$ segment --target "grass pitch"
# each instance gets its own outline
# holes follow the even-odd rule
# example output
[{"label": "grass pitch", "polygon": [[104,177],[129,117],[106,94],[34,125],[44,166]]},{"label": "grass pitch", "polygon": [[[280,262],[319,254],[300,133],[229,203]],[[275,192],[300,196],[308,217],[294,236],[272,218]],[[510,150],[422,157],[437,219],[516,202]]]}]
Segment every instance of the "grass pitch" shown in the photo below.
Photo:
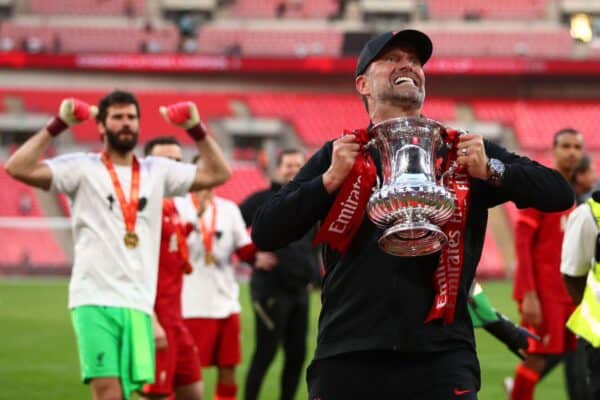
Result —
[{"label": "grass pitch", "polygon": [[[79,380],[79,370],[75,342],[67,307],[67,280],[20,280],[8,279],[0,281],[0,400],[11,399],[44,400],[52,399],[75,400],[90,398],[89,391]],[[482,389],[479,394],[480,400],[501,400],[505,398],[501,385],[502,379],[512,374],[518,361],[504,346],[484,331],[477,331],[477,343],[482,372]],[[243,363],[238,369],[238,379],[240,390],[238,398],[242,399],[243,385],[253,346],[254,321],[250,305],[247,285],[241,285],[242,317]],[[509,282],[488,282],[482,285],[497,309],[515,320],[516,308],[510,297],[511,286]],[[547,400],[561,400],[566,398],[562,365],[553,371],[536,389],[536,398]],[[277,400],[279,392],[279,374],[283,360],[279,353],[268,373],[262,387],[261,400]],[[308,340],[307,364],[310,360],[316,339],[316,329],[319,306],[319,294],[315,291],[311,297],[311,317]],[[203,372],[206,385],[206,400],[213,399],[215,372],[206,368]],[[303,375],[296,400],[307,400],[305,379]]]}]

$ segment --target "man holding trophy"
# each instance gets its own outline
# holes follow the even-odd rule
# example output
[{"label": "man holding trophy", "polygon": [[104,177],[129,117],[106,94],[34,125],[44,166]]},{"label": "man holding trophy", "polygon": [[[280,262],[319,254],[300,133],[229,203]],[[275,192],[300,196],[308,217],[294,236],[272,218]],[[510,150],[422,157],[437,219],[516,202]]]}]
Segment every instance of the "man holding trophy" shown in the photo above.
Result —
[{"label": "man holding trophy", "polygon": [[299,238],[318,221],[322,224],[316,240],[325,243],[323,254],[325,270],[316,354],[307,372],[310,399],[372,398],[475,399],[481,383],[472,325],[467,309],[467,297],[482,250],[487,220],[487,209],[511,200],[520,208],[533,207],[547,212],[564,210],[573,204],[573,195],[567,182],[556,172],[526,158],[515,155],[475,134],[463,134],[421,116],[425,93],[424,65],[431,56],[433,47],[428,36],[416,30],[383,33],[367,42],[360,55],[355,74],[355,86],[365,105],[371,121],[370,128],[344,132],[341,138],[325,144],[307,163],[292,182],[286,185],[255,214],[252,236],[257,247],[271,251]]}]

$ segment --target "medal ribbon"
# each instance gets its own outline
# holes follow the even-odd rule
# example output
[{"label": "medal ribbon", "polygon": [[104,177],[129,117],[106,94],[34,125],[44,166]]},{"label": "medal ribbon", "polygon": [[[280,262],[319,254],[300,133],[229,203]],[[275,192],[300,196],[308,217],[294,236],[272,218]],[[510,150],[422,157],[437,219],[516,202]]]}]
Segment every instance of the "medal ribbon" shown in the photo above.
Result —
[{"label": "medal ribbon", "polygon": [[[202,240],[205,250],[207,254],[212,254],[213,246],[213,241],[216,230],[216,226],[217,216],[215,203],[213,199],[210,199],[209,202],[211,209],[212,215],[212,219],[210,222],[210,229],[207,229],[203,216],[198,217],[199,221],[199,225],[202,236]],[[192,199],[197,211],[200,209],[200,202],[198,196],[193,192]]]},{"label": "medal ribbon", "polygon": [[186,238],[182,228],[182,223],[180,219],[173,200],[171,199],[163,199],[163,213],[170,215],[172,219],[178,244],[178,248],[179,254],[182,260],[182,269],[185,274],[190,274],[193,270],[193,269],[189,261],[189,249],[187,245]]},{"label": "medal ribbon", "polygon": [[132,170],[130,191],[129,202],[126,201],[124,193],[117,175],[114,166],[110,160],[107,153],[103,152],[101,156],[101,160],[105,166],[111,178],[115,193],[119,202],[123,217],[127,234],[128,233],[134,233],[137,216],[139,199],[140,177],[140,166],[137,158],[133,156]]}]

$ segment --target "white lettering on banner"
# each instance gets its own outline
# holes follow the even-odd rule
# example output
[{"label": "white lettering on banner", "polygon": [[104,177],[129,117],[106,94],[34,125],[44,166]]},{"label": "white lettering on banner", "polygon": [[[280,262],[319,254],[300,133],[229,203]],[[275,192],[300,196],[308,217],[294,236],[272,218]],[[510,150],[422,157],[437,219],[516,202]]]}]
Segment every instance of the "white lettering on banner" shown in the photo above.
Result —
[{"label": "white lettering on banner", "polygon": [[361,175],[358,175],[356,180],[353,184],[352,189],[346,199],[340,203],[341,207],[341,211],[336,220],[331,223],[328,228],[329,231],[334,233],[343,234],[352,220],[359,205],[360,193]]}]

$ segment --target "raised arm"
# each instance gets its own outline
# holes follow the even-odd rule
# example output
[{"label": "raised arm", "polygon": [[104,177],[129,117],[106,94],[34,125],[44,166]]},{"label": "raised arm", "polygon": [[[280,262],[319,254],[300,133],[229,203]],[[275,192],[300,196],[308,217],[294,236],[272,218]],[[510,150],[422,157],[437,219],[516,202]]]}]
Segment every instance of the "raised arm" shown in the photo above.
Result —
[{"label": "raised arm", "polygon": [[68,126],[72,126],[88,119],[96,113],[96,107],[76,99],[64,99],[61,103],[58,115],[53,118],[47,125],[31,137],[10,156],[5,165],[5,169],[9,175],[18,180],[29,185],[42,189],[47,190],[51,187],[52,179],[52,173],[50,167],[40,160],[49,147],[53,138],[65,130]]},{"label": "raised arm", "polygon": [[160,111],[166,121],[185,130],[195,142],[198,151],[202,157],[202,163],[198,167],[194,181],[190,188],[190,192],[211,188],[222,184],[229,179],[231,175],[231,171],[220,148],[214,139],[209,136],[207,130],[206,126],[201,120],[196,105],[192,102],[181,102],[165,107],[161,107]]}]

